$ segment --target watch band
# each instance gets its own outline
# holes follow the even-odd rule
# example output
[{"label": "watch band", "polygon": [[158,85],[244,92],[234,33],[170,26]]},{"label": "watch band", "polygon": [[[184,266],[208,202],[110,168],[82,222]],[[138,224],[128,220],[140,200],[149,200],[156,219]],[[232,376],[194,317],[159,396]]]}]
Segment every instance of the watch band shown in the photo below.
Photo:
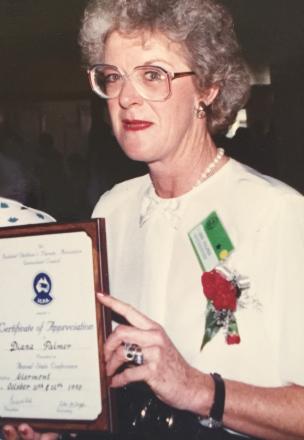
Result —
[{"label": "watch band", "polygon": [[221,428],[223,425],[223,418],[225,402],[225,385],[224,381],[221,376],[217,373],[210,373],[211,376],[214,382],[215,387],[214,394],[214,398],[212,406],[208,417],[206,418],[199,417],[199,421],[201,425],[211,428],[215,429],[216,428]]}]

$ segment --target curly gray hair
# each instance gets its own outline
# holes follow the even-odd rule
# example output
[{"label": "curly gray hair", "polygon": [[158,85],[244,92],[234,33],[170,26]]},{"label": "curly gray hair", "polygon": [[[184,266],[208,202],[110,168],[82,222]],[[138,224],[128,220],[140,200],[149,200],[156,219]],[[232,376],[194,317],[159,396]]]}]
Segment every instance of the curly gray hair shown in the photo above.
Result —
[{"label": "curly gray hair", "polygon": [[213,133],[225,130],[234,120],[239,109],[243,107],[248,97],[250,78],[248,70],[241,53],[234,31],[232,18],[226,9],[215,0],[90,0],[84,14],[79,40],[85,62],[91,65],[100,63],[102,59],[103,49],[107,36],[114,30],[129,34],[141,30],[160,31],[173,41],[183,44],[191,68],[196,72],[199,90],[203,90],[214,84],[219,85],[219,93],[207,111],[207,121],[209,130]]}]

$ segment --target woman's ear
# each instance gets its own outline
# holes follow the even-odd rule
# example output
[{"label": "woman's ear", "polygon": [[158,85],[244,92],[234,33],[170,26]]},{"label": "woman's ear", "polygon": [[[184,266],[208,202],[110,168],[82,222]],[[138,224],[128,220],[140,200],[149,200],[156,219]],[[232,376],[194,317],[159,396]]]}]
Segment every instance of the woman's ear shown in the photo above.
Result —
[{"label": "woman's ear", "polygon": [[206,107],[210,106],[218,94],[219,92],[219,86],[218,84],[214,84],[209,87],[209,88],[204,90],[204,92],[200,95],[200,99],[198,99],[204,103]]}]

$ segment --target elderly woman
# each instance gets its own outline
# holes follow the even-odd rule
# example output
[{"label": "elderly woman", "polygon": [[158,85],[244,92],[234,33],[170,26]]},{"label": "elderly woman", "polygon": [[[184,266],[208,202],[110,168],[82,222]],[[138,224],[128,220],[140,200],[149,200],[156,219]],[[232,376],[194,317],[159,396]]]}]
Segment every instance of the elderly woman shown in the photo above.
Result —
[{"label": "elderly woman", "polygon": [[[100,301],[130,323],[117,325],[105,344],[105,356],[112,387],[132,390],[135,404],[122,407],[130,416],[128,430],[139,434],[139,438],[170,438],[169,433],[176,433],[175,438],[255,438],[282,440],[304,438],[304,350],[299,340],[304,331],[302,312],[303,297],[301,277],[304,246],[304,204],[302,196],[292,189],[229,158],[214,143],[212,135],[227,128],[245,102],[249,86],[248,74],[240,55],[230,15],[214,0],[92,0],[86,9],[81,34],[81,44],[89,66],[89,75],[93,91],[107,101],[114,133],[123,150],[130,158],[147,163],[150,174],[119,184],[100,198],[93,215],[106,218],[107,226],[111,297],[99,295]],[[21,438],[34,438],[34,434],[28,426],[22,426]],[[137,383],[146,383],[148,391],[142,389]]]}]

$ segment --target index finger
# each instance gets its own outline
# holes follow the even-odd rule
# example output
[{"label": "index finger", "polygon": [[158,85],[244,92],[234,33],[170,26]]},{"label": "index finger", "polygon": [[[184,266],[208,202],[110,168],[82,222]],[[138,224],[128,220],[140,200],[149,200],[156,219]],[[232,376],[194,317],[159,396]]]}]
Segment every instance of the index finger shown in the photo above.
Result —
[{"label": "index finger", "polygon": [[122,316],[132,325],[140,329],[145,330],[149,330],[156,327],[157,325],[155,322],[144,315],[130,305],[111,296],[98,293],[97,296],[99,301],[105,306],[109,308],[113,311]]}]

